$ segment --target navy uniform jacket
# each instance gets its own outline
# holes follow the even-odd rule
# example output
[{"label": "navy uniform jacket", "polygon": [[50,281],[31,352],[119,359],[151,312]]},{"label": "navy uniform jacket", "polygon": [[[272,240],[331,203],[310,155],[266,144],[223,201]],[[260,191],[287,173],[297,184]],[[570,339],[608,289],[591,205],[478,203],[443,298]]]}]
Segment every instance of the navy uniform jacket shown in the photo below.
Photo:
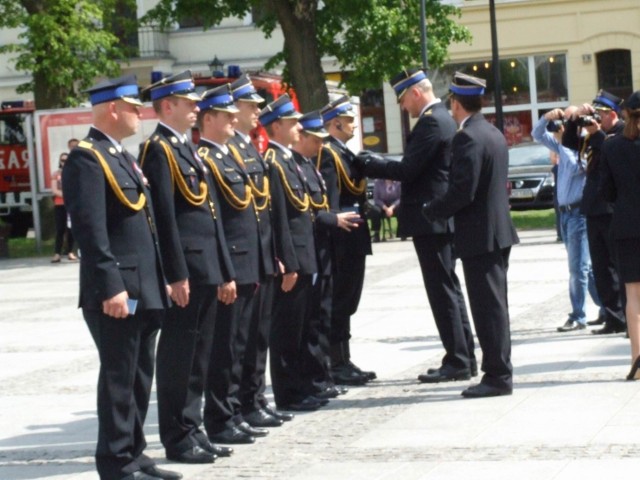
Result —
[{"label": "navy uniform jacket", "polygon": [[314,214],[314,235],[318,264],[319,274],[326,276],[331,275],[331,270],[332,262],[331,258],[332,246],[332,233],[337,227],[338,222],[336,213],[329,210],[329,205],[325,182],[314,164],[308,159],[294,151],[294,158],[306,176],[308,191],[312,204],[311,206]]},{"label": "navy uniform jacket", "polygon": [[288,225],[298,265],[297,273],[310,275],[318,272],[316,258],[313,229],[312,211],[308,200],[306,182],[304,174],[292,155],[270,142],[264,157],[273,173],[272,192],[273,199],[282,198],[286,206]]},{"label": "navy uniform jacket", "polygon": [[149,181],[154,204],[156,208],[156,220],[166,276],[170,283],[189,278],[191,285],[217,285],[233,279],[235,275],[229,254],[218,209],[218,199],[214,185],[208,185],[210,174],[189,144],[181,142],[171,130],[160,124],[143,146],[140,155],[140,163],[145,174]]},{"label": "navy uniform jacket", "polygon": [[[323,146],[319,155],[318,167],[325,181],[331,210],[340,211],[358,204],[360,215],[365,218],[364,207],[367,201],[366,196],[366,182],[364,186],[362,193],[355,193],[349,189],[349,182],[356,187],[360,187],[364,179],[353,165],[355,156],[348,148],[330,136]],[[368,224],[366,221],[357,228],[349,232],[341,230],[335,232],[334,247],[344,253],[357,253],[361,255],[368,255],[372,254],[370,235]],[[346,178],[339,172],[337,161],[345,172]]]},{"label": "navy uniform jacket", "polygon": [[365,165],[365,174],[372,177],[398,180],[402,182],[400,205],[397,213],[398,223],[398,236],[405,237],[453,232],[453,219],[436,219],[429,221],[421,213],[422,205],[447,192],[450,167],[451,142],[458,128],[443,103],[437,103],[424,110],[408,137],[405,151],[401,162],[389,161],[373,158]]},{"label": "navy uniform jacket", "polygon": [[227,142],[237,149],[243,160],[247,174],[251,179],[261,195],[266,194],[267,198],[256,196],[256,203],[261,206],[267,200],[267,207],[258,211],[261,248],[264,253],[263,266],[266,275],[273,275],[278,273],[276,262],[276,242],[284,234],[273,227],[280,224],[273,219],[284,214],[284,205],[274,204],[268,188],[265,192],[265,179],[269,179],[271,174],[267,165],[253,144],[245,140],[237,131],[236,135]]},{"label": "navy uniform jacket", "polygon": [[260,241],[257,214],[249,184],[249,179],[243,167],[232,157],[230,153],[226,154],[215,145],[205,139],[200,139],[198,153],[205,161],[205,165],[211,168],[219,193],[219,203],[224,226],[225,237],[236,275],[236,284],[243,285],[259,282],[264,273],[261,267],[261,260]]},{"label": "navy uniform jacket", "polygon": [[507,187],[508,161],[508,149],[503,134],[486,120],[481,113],[475,113],[467,119],[462,129],[457,132],[452,141],[452,160],[449,187],[446,193],[427,204],[426,211],[429,217],[444,218],[454,217],[455,226],[454,241],[457,256],[462,259],[510,247],[519,241],[510,217]]},{"label": "navy uniform jacket", "polygon": [[599,191],[600,177],[600,170],[599,166],[601,154],[602,146],[605,140],[610,137],[621,133],[624,129],[624,121],[618,121],[609,132],[605,133],[604,131],[600,130],[587,137],[579,137],[579,128],[575,120],[569,120],[566,125],[562,140],[563,146],[570,148],[586,155],[587,162],[586,179],[582,199],[580,206],[580,212],[585,215],[590,216],[610,215],[613,211],[612,205],[603,198]]},{"label": "navy uniform jacket", "polygon": [[640,140],[631,140],[620,134],[604,142],[602,151],[601,166],[601,190],[605,199],[614,203],[613,217],[611,226],[613,238],[618,239],[640,238]]},{"label": "navy uniform jacket", "polygon": [[[123,291],[127,292],[130,298],[138,300],[138,310],[167,308],[169,302],[166,291],[159,248],[153,229],[153,210],[150,194],[133,156],[125,152],[118,153],[111,141],[99,130],[91,128],[87,137],[70,154],[66,166],[63,193],[67,210],[71,216],[72,230],[82,253],[80,265],[80,307],[92,310],[102,310],[102,302]],[[136,211],[128,207],[116,195],[93,148],[105,161],[118,189],[126,200],[134,204],[139,201],[141,193],[146,196],[146,206]]]}]

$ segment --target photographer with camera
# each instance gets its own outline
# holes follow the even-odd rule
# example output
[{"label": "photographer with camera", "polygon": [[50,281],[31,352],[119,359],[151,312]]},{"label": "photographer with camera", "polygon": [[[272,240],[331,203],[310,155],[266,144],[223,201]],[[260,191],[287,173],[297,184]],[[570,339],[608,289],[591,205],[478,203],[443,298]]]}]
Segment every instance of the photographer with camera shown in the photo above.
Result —
[{"label": "photographer with camera", "polygon": [[598,319],[587,324],[592,325],[604,324],[602,328],[591,331],[595,334],[610,334],[627,331],[624,313],[624,291],[621,292],[618,276],[613,242],[610,229],[613,212],[612,204],[606,201],[598,190],[601,176],[599,164],[603,144],[607,138],[623,133],[624,123],[619,117],[622,99],[601,89],[591,104],[582,104],[567,121],[562,140],[564,146],[579,152],[586,165],[586,180],[580,210],[586,217],[588,242],[597,292],[602,304],[602,313]]},{"label": "photographer with camera", "polygon": [[543,115],[533,128],[532,135],[534,140],[544,145],[559,156],[557,183],[557,199],[559,207],[562,238],[568,255],[570,275],[569,286],[569,293],[572,309],[566,322],[556,330],[566,332],[585,329],[587,320],[585,311],[587,292],[588,290],[595,303],[599,305],[591,266],[586,229],[586,219],[581,210],[581,203],[586,177],[586,165],[581,160],[577,149],[568,148],[561,143],[566,121],[577,111],[577,107],[572,106],[564,110],[556,108]]}]

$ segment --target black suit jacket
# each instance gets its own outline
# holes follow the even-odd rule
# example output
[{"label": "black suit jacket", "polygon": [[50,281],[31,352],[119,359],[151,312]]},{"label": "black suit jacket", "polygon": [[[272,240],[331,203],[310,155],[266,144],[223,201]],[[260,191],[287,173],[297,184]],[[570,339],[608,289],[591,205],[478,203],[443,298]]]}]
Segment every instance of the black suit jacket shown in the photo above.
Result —
[{"label": "black suit jacket", "polygon": [[[367,202],[366,195],[366,186],[362,194],[354,194],[345,185],[345,181],[338,172],[336,163],[338,160],[344,169],[348,180],[358,185],[364,178],[357,170],[354,165],[355,155],[339,141],[330,136],[321,149],[317,166],[325,181],[331,211],[339,211],[353,207],[357,204],[361,216],[365,218],[364,208]],[[349,232],[341,230],[335,231],[334,246],[339,252],[363,255],[368,255],[372,253],[369,227],[366,221],[357,228]]]},{"label": "black suit jacket", "polygon": [[337,214],[329,209],[327,193],[325,183],[320,173],[310,159],[307,159],[298,153],[293,151],[294,158],[304,173],[307,181],[308,193],[313,203],[317,206],[327,204],[325,208],[317,207],[312,207],[314,215],[314,237],[318,264],[319,274],[326,276],[331,275],[332,261],[331,262],[332,248],[332,233],[337,226]]},{"label": "black suit jacket", "polygon": [[453,219],[436,219],[430,222],[421,214],[422,206],[436,197],[441,196],[447,191],[451,158],[451,143],[458,127],[443,103],[436,103],[425,110],[410,133],[402,160],[399,162],[373,158],[365,165],[365,174],[372,177],[398,180],[402,182],[400,205],[397,213],[398,221],[398,235],[404,237],[453,232]]},{"label": "black suit jacket", "polygon": [[[226,154],[217,146],[205,139],[200,139],[198,153],[205,160],[205,164],[218,172],[212,174],[219,191],[219,202],[226,240],[236,275],[236,284],[243,285],[253,283],[258,283],[264,274],[261,264],[260,240],[256,210],[249,187],[249,178],[244,168],[232,157],[230,153]],[[234,196],[241,201],[247,201],[246,207],[240,207],[229,200]]]},{"label": "black suit jacket", "polygon": [[[219,213],[216,209],[219,202],[216,191],[209,183],[210,172],[196,155],[195,149],[188,143],[183,143],[178,140],[171,130],[160,124],[144,144],[140,153],[139,162],[150,184],[154,204],[156,208],[156,220],[166,276],[170,283],[188,278],[193,285],[215,285],[232,280],[235,276],[228,250]],[[205,186],[207,194],[200,205],[191,204],[177,184],[181,179],[191,194],[203,195]],[[173,177],[170,164],[174,159],[179,169],[180,179]],[[169,159],[163,145],[167,147],[174,158]]]},{"label": "black suit jacket", "polygon": [[624,122],[618,121],[609,132],[599,130],[592,135],[585,137],[580,136],[580,128],[574,120],[569,120],[566,125],[562,140],[563,147],[564,146],[577,151],[586,156],[587,163],[586,178],[580,209],[581,213],[588,216],[610,215],[613,211],[613,206],[603,198],[599,190],[601,170],[599,166],[601,156],[602,146],[606,139],[621,133],[624,129]]},{"label": "black suit jacket", "polygon": [[[256,198],[256,202],[261,206],[265,200],[269,206],[258,211],[261,250],[263,253],[263,267],[266,274],[271,275],[278,273],[276,261],[277,256],[276,242],[283,243],[282,237],[288,234],[279,229],[282,222],[274,220],[286,214],[285,205],[273,200],[269,190],[267,191],[268,199]],[[269,167],[253,144],[246,141],[237,131],[235,136],[229,140],[229,144],[233,145],[242,156],[247,174],[251,178],[258,190],[265,191],[265,178],[270,180],[271,174]],[[282,256],[286,259],[289,259],[291,254]]]},{"label": "black suit jacket", "polygon": [[443,218],[454,217],[455,227],[454,242],[457,255],[462,259],[509,247],[519,241],[510,217],[507,187],[508,161],[508,148],[503,134],[486,120],[481,113],[476,113],[468,118],[463,127],[455,135],[452,142],[452,161],[449,185],[446,193],[427,204],[424,212],[430,217]]},{"label": "black suit jacket", "polygon": [[613,217],[611,227],[615,239],[639,238],[640,234],[640,140],[631,140],[621,135],[617,135],[604,143],[602,152],[601,167],[601,191],[605,199],[614,203]]},{"label": "black suit jacket", "polygon": [[[286,207],[288,226],[298,265],[297,273],[310,275],[318,272],[313,231],[312,210],[308,202],[306,180],[305,175],[290,153],[284,151],[278,146],[270,142],[265,153],[265,159],[273,172],[271,189],[274,201],[283,201]],[[303,208],[301,204],[305,204],[307,209]]]},{"label": "black suit jacket", "polygon": [[[80,264],[80,307],[93,310],[102,310],[102,302],[123,291],[127,292],[130,298],[139,300],[138,310],[167,308],[169,302],[166,292],[159,247],[153,231],[153,208],[149,190],[145,184],[134,157],[125,152],[119,153],[109,139],[97,129],[91,128],[87,137],[70,154],[65,169],[63,192],[66,207],[71,217],[73,234],[83,255]],[[146,198],[146,207],[136,211],[126,206],[116,195],[94,150],[104,159],[118,187],[129,202],[137,203],[142,193]]]}]

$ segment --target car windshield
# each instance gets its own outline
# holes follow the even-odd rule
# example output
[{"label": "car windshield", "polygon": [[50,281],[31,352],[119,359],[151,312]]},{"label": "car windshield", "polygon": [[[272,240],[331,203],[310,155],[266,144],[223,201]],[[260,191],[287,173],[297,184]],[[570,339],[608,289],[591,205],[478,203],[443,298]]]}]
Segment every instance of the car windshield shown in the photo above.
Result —
[{"label": "car windshield", "polygon": [[550,152],[546,147],[541,145],[529,145],[525,146],[520,146],[509,149],[509,167],[516,167],[540,165],[551,165]]}]

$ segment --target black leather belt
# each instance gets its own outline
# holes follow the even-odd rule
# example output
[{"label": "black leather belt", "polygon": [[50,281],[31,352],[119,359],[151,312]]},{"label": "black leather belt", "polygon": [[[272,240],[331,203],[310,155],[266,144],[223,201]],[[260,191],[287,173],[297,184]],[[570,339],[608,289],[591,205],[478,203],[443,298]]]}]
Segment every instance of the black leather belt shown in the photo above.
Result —
[{"label": "black leather belt", "polygon": [[582,202],[577,202],[567,205],[559,206],[558,208],[560,212],[569,212],[576,209],[580,207],[581,203]]}]

